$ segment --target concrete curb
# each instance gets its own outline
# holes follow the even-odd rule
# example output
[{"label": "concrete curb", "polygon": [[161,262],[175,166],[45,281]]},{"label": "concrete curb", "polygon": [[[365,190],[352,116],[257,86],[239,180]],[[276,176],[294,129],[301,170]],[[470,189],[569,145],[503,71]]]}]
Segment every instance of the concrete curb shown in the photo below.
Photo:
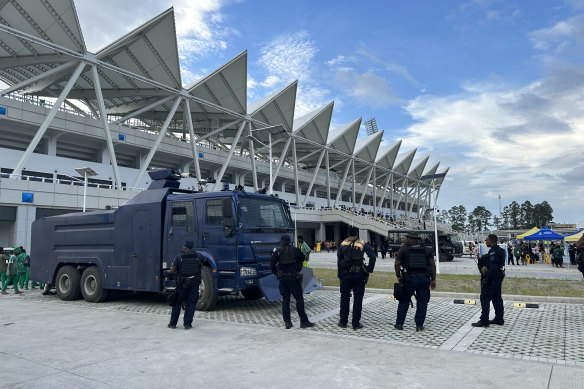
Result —
[{"label": "concrete curb", "polygon": [[[531,302],[550,303],[584,304],[584,298],[580,297],[565,297],[543,296],[504,295],[502,295],[504,300],[511,301]],[[480,298],[480,294],[474,293],[441,292],[436,292],[434,291],[430,294],[435,297],[466,299],[474,299],[478,300]],[[388,289],[366,288],[366,293],[393,294],[393,289]],[[331,286],[324,286],[320,289],[331,291],[339,291],[339,287]]]}]

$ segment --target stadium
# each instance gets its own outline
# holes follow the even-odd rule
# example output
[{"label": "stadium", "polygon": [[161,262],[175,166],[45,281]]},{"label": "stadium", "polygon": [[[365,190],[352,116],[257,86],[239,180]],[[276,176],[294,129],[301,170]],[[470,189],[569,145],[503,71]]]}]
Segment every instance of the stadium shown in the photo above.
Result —
[{"label": "stadium", "polygon": [[173,168],[189,175],[181,181],[181,188],[208,191],[243,189],[250,192],[263,192],[282,198],[290,204],[298,230],[310,244],[320,240],[341,241],[349,223],[359,227],[364,240],[377,240],[391,228],[420,228],[432,225],[428,212],[434,208],[448,168],[439,169],[439,163],[413,150],[401,150],[401,140],[383,146],[383,134],[371,121],[367,137],[358,137],[363,119],[358,118],[337,128],[331,128],[334,101],[300,117],[295,116],[297,80],[256,102],[247,101],[247,50],[243,52],[208,75],[189,85],[182,85],[174,12],[171,7],[93,54],[87,50],[73,0],[13,0],[0,2],[0,78],[3,82],[0,101],[0,246],[30,245],[31,223],[38,218],[72,212],[118,207],[149,186],[148,168]]}]

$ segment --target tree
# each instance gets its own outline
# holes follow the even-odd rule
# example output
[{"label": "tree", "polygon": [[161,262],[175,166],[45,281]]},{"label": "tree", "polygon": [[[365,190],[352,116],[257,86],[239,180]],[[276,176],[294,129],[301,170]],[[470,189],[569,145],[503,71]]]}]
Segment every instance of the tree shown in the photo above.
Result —
[{"label": "tree", "polygon": [[469,214],[468,218],[469,224],[473,232],[478,232],[482,231],[488,227],[489,223],[492,213],[483,206],[478,206]]},{"label": "tree", "polygon": [[529,200],[526,200],[522,205],[521,203],[520,212],[521,228],[531,228],[536,225],[535,221],[534,220],[534,208],[532,204]]},{"label": "tree", "polygon": [[465,230],[467,217],[467,213],[466,208],[462,205],[458,205],[460,206],[455,206],[451,207],[451,209],[447,211],[449,221],[452,226],[452,230],[459,232],[463,232]]},{"label": "tree", "polygon": [[520,217],[521,208],[519,204],[514,200],[512,203],[504,207],[502,212],[503,224],[505,229],[517,229],[521,228]]},{"label": "tree", "polygon": [[498,216],[494,216],[493,219],[493,224],[496,228],[497,229],[502,229],[503,224],[502,223],[502,218]]},{"label": "tree", "polygon": [[547,224],[553,220],[553,210],[551,206],[546,200],[541,203],[537,204],[533,207],[533,220],[535,224],[538,228],[544,228]]}]

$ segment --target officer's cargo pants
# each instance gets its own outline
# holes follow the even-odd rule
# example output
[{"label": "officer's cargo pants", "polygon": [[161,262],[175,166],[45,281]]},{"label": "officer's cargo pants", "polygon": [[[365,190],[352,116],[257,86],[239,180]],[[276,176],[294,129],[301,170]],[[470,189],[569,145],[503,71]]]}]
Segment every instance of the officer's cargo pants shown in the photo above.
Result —
[{"label": "officer's cargo pants", "polygon": [[405,298],[399,302],[397,314],[396,324],[401,325],[405,322],[410,303],[410,299],[416,292],[416,311],[414,319],[417,327],[422,327],[424,324],[427,311],[427,306],[430,299],[430,288],[431,278],[425,275],[411,275],[409,281],[404,283]]},{"label": "officer's cargo pants", "polygon": [[303,294],[301,283],[301,279],[297,279],[295,274],[291,275],[283,275],[279,280],[279,291],[283,298],[282,303],[282,313],[284,321],[288,321],[291,319],[290,306],[290,296],[292,295],[296,301],[296,306],[301,322],[307,322],[308,318],[305,312]]},{"label": "officer's cargo pants", "polygon": [[188,326],[192,325],[194,315],[196,306],[199,296],[199,282],[191,281],[186,281],[177,289],[178,297],[176,304],[172,308],[170,323],[172,325],[176,325],[178,321],[183,301],[185,305],[185,310],[183,318],[184,326]]},{"label": "officer's cargo pants", "polygon": [[363,275],[360,273],[349,273],[342,276],[340,284],[341,299],[340,306],[340,322],[345,325],[348,321],[351,290],[353,291],[353,306],[352,323],[353,327],[357,326],[360,322],[362,309],[362,303],[365,290],[365,281]]},{"label": "officer's cargo pants", "polygon": [[490,303],[492,300],[495,313],[495,317],[494,320],[501,322],[504,320],[504,306],[501,294],[501,289],[502,281],[494,279],[488,282],[485,286],[481,288],[480,303],[481,301],[481,312],[480,321],[484,323],[489,323],[489,317]]}]

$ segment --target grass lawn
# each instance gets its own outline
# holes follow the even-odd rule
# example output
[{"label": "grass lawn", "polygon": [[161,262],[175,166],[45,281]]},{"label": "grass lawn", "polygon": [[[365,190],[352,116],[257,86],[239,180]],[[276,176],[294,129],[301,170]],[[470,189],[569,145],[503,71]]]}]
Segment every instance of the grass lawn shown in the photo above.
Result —
[{"label": "grass lawn", "polygon": [[[569,297],[584,297],[584,283],[580,281],[506,277],[503,282],[502,289],[503,294],[515,295],[538,296]],[[480,279],[479,275],[461,275],[439,274],[437,277],[437,286],[436,291],[445,292],[476,293],[480,293]],[[367,285],[370,288],[393,289],[393,284],[398,281],[394,272],[374,272],[371,276]],[[333,269],[326,269],[314,268],[313,270],[317,279],[323,278],[323,285],[328,286],[339,286],[339,281],[337,277],[337,271]]]}]

